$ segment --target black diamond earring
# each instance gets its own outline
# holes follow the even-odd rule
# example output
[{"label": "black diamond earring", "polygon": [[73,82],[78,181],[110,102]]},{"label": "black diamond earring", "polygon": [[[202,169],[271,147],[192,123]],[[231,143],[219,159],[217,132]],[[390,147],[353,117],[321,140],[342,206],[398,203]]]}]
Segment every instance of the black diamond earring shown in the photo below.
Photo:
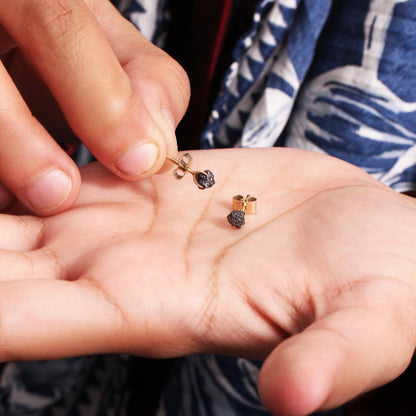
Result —
[{"label": "black diamond earring", "polygon": [[248,195],[245,198],[241,195],[235,195],[232,202],[233,206],[233,210],[227,217],[228,222],[233,226],[239,229],[245,224],[245,214],[255,214],[256,210],[257,199]]},{"label": "black diamond earring", "polygon": [[193,177],[194,182],[198,187],[200,189],[204,189],[212,187],[215,183],[214,174],[210,170],[198,171],[191,169],[192,159],[191,155],[188,153],[186,153],[177,160],[167,155],[167,159],[174,163],[178,166],[173,173],[174,177],[179,180],[183,178],[187,172],[191,173]]}]

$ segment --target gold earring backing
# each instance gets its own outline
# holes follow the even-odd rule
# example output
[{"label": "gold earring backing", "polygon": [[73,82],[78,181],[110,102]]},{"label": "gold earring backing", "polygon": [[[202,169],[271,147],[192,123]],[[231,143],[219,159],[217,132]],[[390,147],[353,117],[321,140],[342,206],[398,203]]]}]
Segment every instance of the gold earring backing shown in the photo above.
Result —
[{"label": "gold earring backing", "polygon": [[200,189],[204,189],[212,187],[215,183],[214,174],[210,170],[198,171],[191,169],[192,157],[189,153],[185,153],[187,154],[182,155],[178,160],[170,156],[166,158],[178,166],[173,173],[174,177],[179,180],[183,178],[188,171],[191,175],[192,174],[194,182],[198,187]]},{"label": "gold earring backing", "polygon": [[247,214],[253,214],[256,212],[257,204],[257,200],[256,198],[249,195],[248,194],[245,198],[241,195],[235,195],[232,200],[233,206],[233,210],[241,210],[245,212]]}]

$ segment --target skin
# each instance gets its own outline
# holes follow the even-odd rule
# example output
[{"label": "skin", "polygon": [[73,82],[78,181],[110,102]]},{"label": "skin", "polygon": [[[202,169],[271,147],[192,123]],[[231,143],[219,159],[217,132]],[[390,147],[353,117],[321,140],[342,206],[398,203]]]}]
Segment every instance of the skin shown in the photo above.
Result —
[{"label": "skin", "polygon": [[[217,184],[209,190],[198,191],[189,174],[177,182],[170,172],[134,183],[123,181],[98,164],[83,166],[81,194],[73,208],[51,217],[43,218],[28,214],[0,216],[0,261],[4,266],[0,270],[0,360],[23,360],[53,358],[95,353],[125,352],[154,357],[172,357],[193,353],[210,352],[265,359],[260,375],[259,390],[264,405],[276,415],[306,415],[316,410],[336,407],[361,393],[391,381],[406,369],[414,351],[416,336],[416,271],[415,254],[416,204],[412,198],[398,194],[373,179],[360,169],[328,156],[290,149],[271,148],[193,151],[193,167],[213,170]],[[246,216],[246,224],[238,231],[225,221],[236,192],[258,197],[258,213]]]},{"label": "skin", "polygon": [[[56,142],[81,140],[104,166],[123,179],[134,180],[156,173],[163,167],[167,153],[175,157],[177,150],[174,129],[184,113],[189,99],[189,86],[187,76],[179,64],[144,38],[137,29],[121,16],[108,0],[22,0],[16,1],[0,0],[0,149],[0,209],[10,204],[15,196],[36,214],[49,215],[68,209],[76,200],[80,187],[79,169]],[[127,151],[145,143],[155,145],[154,160],[147,158],[142,147],[135,160],[122,164],[122,157]]]}]

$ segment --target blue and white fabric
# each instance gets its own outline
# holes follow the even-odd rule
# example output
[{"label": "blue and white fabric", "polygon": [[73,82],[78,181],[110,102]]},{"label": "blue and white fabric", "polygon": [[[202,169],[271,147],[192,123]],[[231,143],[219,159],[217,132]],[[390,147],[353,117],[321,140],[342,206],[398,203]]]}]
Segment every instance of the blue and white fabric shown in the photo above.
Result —
[{"label": "blue and white fabric", "polygon": [[300,90],[293,113],[288,124],[284,145],[327,153],[361,167],[379,180],[400,192],[415,188],[416,174],[416,94],[414,72],[416,68],[416,2],[400,0],[350,0],[339,1],[333,12],[312,64],[308,78]]},{"label": "blue and white fabric", "polygon": [[127,416],[126,409],[126,404],[129,398],[129,367],[131,363],[131,357],[127,356],[107,355],[58,360],[17,363],[8,363],[2,371],[0,379],[0,416]]},{"label": "blue and white fabric", "polygon": [[171,15],[169,7],[171,3],[171,0],[112,0],[122,14],[128,18],[140,31],[144,36],[158,46],[162,47],[165,43],[166,33],[166,28],[168,23],[171,19]]},{"label": "blue and white fabric", "polygon": [[249,33],[240,40],[234,52],[235,60],[225,77],[224,89],[214,106],[210,123],[204,134],[204,147],[269,147],[274,145],[282,132],[292,111],[293,105],[300,87],[312,62],[317,41],[330,9],[331,0],[322,0],[318,2],[311,0],[262,0],[255,10],[253,25]]},{"label": "blue and white fabric", "polygon": [[403,0],[320,0],[264,0],[257,5],[252,30],[236,45],[234,62],[225,77],[223,90],[214,105],[210,122],[202,136],[203,147],[265,147],[277,144],[325,153],[338,157],[363,168],[379,180],[399,191],[414,187],[416,172],[416,121],[415,70],[416,2]]}]

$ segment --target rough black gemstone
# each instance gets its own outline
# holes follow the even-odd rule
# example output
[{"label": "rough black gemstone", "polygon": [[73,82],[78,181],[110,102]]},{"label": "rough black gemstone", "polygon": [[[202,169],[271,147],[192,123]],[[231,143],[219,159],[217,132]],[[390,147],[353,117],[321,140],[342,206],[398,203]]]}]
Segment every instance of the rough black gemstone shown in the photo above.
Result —
[{"label": "rough black gemstone", "polygon": [[227,217],[228,222],[233,226],[239,229],[243,225],[245,224],[245,215],[244,211],[237,210],[233,210]]},{"label": "rough black gemstone", "polygon": [[211,187],[215,184],[214,175],[210,170],[207,170],[199,172],[195,175],[195,179],[200,189],[210,188]]}]

